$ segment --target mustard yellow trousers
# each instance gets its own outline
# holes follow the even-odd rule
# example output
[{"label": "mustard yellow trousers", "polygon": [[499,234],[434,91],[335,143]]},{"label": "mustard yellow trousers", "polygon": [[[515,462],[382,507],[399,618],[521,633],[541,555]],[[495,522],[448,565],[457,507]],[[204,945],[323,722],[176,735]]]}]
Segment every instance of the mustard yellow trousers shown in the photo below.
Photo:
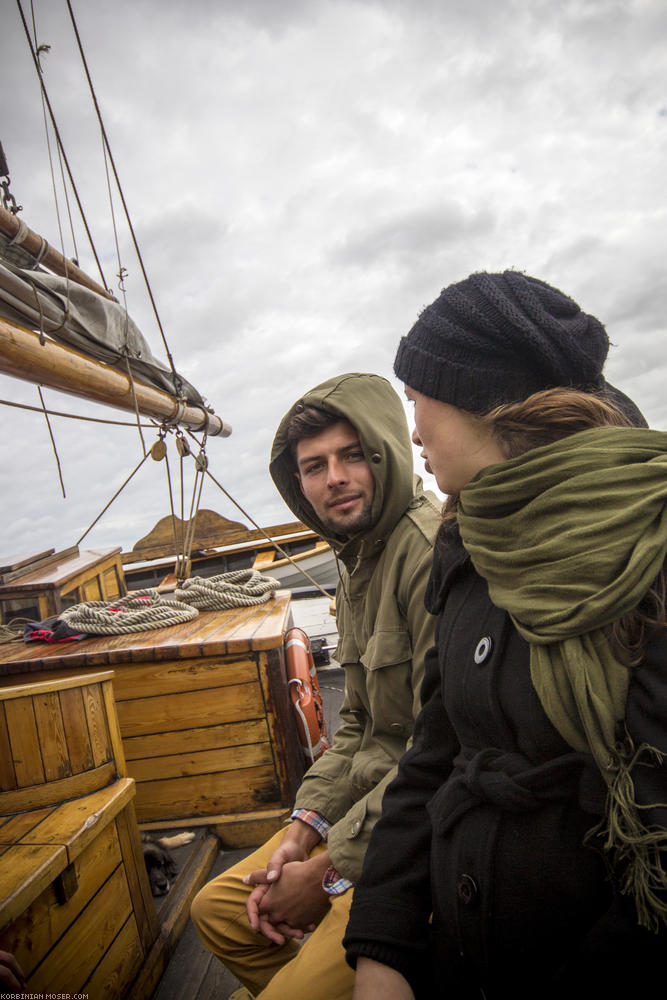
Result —
[{"label": "mustard yellow trousers", "polygon": [[[351,1000],[354,982],[354,971],[346,964],[342,942],[352,901],[353,889],[333,898],[329,911],[314,931],[302,943],[290,939],[282,946],[276,946],[250,928],[245,902],[253,889],[242,882],[244,876],[258,869],[266,868],[267,862],[282,840],[284,831],[280,831],[258,850],[204,886],[194,899],[190,915],[201,940],[246,987],[259,1000]],[[317,853],[324,848],[319,844],[311,854]]]}]

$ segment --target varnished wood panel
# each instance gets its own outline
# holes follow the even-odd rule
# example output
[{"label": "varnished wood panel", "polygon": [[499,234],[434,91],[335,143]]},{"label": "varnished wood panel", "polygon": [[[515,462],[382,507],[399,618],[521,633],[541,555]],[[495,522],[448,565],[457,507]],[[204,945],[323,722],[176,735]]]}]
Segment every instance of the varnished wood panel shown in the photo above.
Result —
[{"label": "varnished wood panel", "polygon": [[131,800],[116,818],[116,827],[125,867],[128,885],[144,948],[147,951],[159,933],[160,929],[144,861],[138,828],[134,799]]},{"label": "varnished wood panel", "polygon": [[36,722],[46,781],[51,781],[71,776],[72,772],[64,728],[59,695],[55,692],[47,692],[33,697]]},{"label": "varnished wood panel", "polygon": [[22,843],[43,844],[62,844],[66,846],[68,854],[68,862],[72,862],[113,818],[131,801],[134,793],[134,782],[130,779],[120,779],[114,783],[86,797],[63,803],[57,807],[36,827],[23,837]]},{"label": "varnished wood panel", "polygon": [[124,778],[127,774],[123,743],[117,716],[112,684],[107,682],[101,686],[101,690],[104,704],[105,715],[109,736],[111,753],[115,764],[117,776]]},{"label": "varnished wood panel", "polygon": [[128,984],[132,982],[140,969],[144,958],[144,954],[134,915],[130,914],[117,936],[95,970],[82,988],[82,992],[92,1000],[115,1000],[124,994]]},{"label": "varnished wood panel", "polygon": [[5,702],[7,724],[18,787],[37,785],[46,781],[42,762],[32,697],[22,697]]},{"label": "varnished wood panel", "polygon": [[111,759],[111,752],[109,736],[106,720],[106,713],[100,685],[96,684],[85,685],[82,691],[92,753],[95,765],[99,766]]},{"label": "varnished wood panel", "polygon": [[99,577],[95,577],[84,582],[77,588],[80,601],[86,602],[99,601],[103,600],[103,595]]},{"label": "varnished wood panel", "polygon": [[103,596],[103,600],[110,600],[123,595],[124,589],[121,585],[117,568],[115,565],[103,571],[101,575]]},{"label": "varnished wood panel", "polygon": [[262,718],[233,723],[194,728],[185,730],[151,734],[135,737],[126,737],[123,742],[127,761],[145,758],[202,751],[268,741],[269,735],[266,719]]},{"label": "varnished wood panel", "polygon": [[[121,865],[102,886],[79,917],[58,942],[57,946],[35,970],[28,981],[31,992],[41,991],[80,992],[125,922],[132,910],[125,874]],[[90,934],[93,926],[96,934]]]},{"label": "varnished wood panel", "polygon": [[228,772],[222,777],[218,775],[204,775],[151,782],[142,787],[143,796],[137,796],[136,809],[139,823],[171,817],[194,816],[247,811],[261,806],[274,807],[280,805],[280,793],[276,783],[275,772],[273,766],[262,766],[243,770]]},{"label": "varnished wood panel", "polygon": [[97,791],[112,782],[116,776],[116,770],[113,761],[88,771],[62,779],[0,793],[0,809],[12,813],[59,803],[66,799],[76,796],[84,796]]},{"label": "varnished wood panel", "polygon": [[73,771],[78,772],[94,768],[94,761],[87,723],[82,691],[80,687],[63,690],[59,693],[61,708],[69,755]]},{"label": "varnished wood panel", "polygon": [[4,704],[0,703],[0,791],[10,790],[17,787],[17,780],[12,756]]},{"label": "varnished wood panel", "polygon": [[4,928],[19,916],[39,893],[48,886],[67,864],[66,848],[58,844],[19,844],[11,846],[0,858],[0,928]]},{"label": "varnished wood panel", "polygon": [[264,843],[276,833],[283,829],[290,815],[290,809],[283,808],[271,810],[264,810],[253,813],[235,814],[211,818],[211,829],[219,838],[225,850],[257,846]]},{"label": "varnished wood panel", "polygon": [[74,863],[78,884],[76,892],[65,902],[58,900],[54,883],[49,884],[21,914],[0,938],[0,947],[14,954],[26,975],[30,974],[48,952],[53,942],[58,940],[85,907],[103,882],[108,878],[122,861],[114,823],[110,823]]},{"label": "varnished wood panel", "polygon": [[264,706],[259,685],[254,683],[222,688],[218,690],[212,689],[118,702],[117,710],[121,731],[124,738],[158,732],[165,732],[205,726],[264,716]]},{"label": "varnished wood panel", "polygon": [[40,809],[35,809],[12,816],[3,817],[3,821],[0,827],[0,845],[11,845],[19,841],[27,833],[40,823],[55,807],[51,805]]},{"label": "varnished wood panel", "polygon": [[202,657],[195,660],[172,660],[144,665],[118,666],[115,670],[113,685],[116,703],[127,700],[159,694],[168,694],[252,682],[257,680],[257,664],[251,659],[226,660],[220,657]]},{"label": "varnished wood panel", "polygon": [[[273,765],[270,743],[257,744],[191,753],[175,754],[163,757],[134,760],[129,767],[130,775],[138,782],[150,781],[162,779],[224,772],[262,765]],[[137,794],[141,799],[144,790],[137,788]]]}]

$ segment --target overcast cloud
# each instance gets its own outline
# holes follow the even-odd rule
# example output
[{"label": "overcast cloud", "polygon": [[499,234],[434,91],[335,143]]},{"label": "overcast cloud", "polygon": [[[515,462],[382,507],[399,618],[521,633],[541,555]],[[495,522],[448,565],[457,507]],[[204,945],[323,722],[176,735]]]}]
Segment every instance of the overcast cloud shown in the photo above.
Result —
[{"label": "overcast cloud", "polygon": [[[211,472],[257,521],[266,524],[291,519],[266,472],[272,436],[283,412],[305,389],[340,371],[376,371],[390,378],[397,342],[443,286],[476,270],[518,268],[559,286],[605,323],[613,344],[606,375],[636,400],[654,426],[667,430],[667,363],[665,351],[667,228],[667,7],[662,0],[273,0],[163,2],[156,0],[72,0],[114,157],[175,365],[234,428],[232,437],[208,442]],[[53,418],[53,427],[68,495],[63,501],[44,417],[3,407],[2,482],[5,509],[0,530],[0,555],[74,543],[141,458],[138,432]],[[118,271],[99,140],[65,2],[35,2],[38,42],[52,46],[43,59],[46,83],[108,283],[116,287]],[[3,108],[0,132],[15,194],[28,225],[60,247],[38,89],[17,7],[7,2],[3,11],[0,68]],[[130,546],[170,509],[163,467],[149,461],[83,544]],[[160,357],[161,343],[116,200],[129,310]],[[0,398],[36,405],[37,389],[0,375]],[[125,418],[45,390],[46,403],[55,409]],[[209,483],[201,504],[237,519],[240,513]],[[77,219],[77,250],[84,269],[97,276]],[[75,253],[66,230],[65,253]]]}]

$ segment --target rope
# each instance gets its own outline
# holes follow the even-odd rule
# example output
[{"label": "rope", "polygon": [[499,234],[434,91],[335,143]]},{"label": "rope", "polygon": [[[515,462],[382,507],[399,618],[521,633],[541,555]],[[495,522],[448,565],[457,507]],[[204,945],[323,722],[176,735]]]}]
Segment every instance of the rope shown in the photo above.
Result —
[{"label": "rope", "polygon": [[83,602],[63,611],[59,617],[69,628],[82,634],[111,635],[132,633],[177,625],[197,618],[200,610],[219,610],[260,604],[269,600],[279,586],[278,581],[251,570],[242,570],[207,578],[193,577],[176,590],[173,598],[165,598],[155,589],[137,590],[115,601],[101,601]]},{"label": "rope", "polygon": [[19,641],[23,639],[24,631],[24,624],[29,620],[22,618],[10,619],[8,623],[0,625],[0,645],[14,641]]},{"label": "rope", "polygon": [[21,4],[21,0],[17,0],[17,5],[41,88],[51,120],[54,132],[78,206],[81,217],[104,287],[108,287],[90,230],[69,163],[46,89],[37,54],[32,41],[29,28]]},{"label": "rope", "polygon": [[63,611],[59,616],[70,628],[81,633],[104,635],[125,634],[172,626],[186,622],[199,616],[196,608],[173,599],[163,598],[155,588],[133,592],[127,596],[111,602],[98,601],[81,603]]},{"label": "rope", "polygon": [[[116,426],[134,427],[137,425],[133,422],[112,420],[104,418],[98,418],[48,409],[27,404],[22,404],[2,399],[0,399],[0,405],[12,407],[40,413],[46,413],[50,416],[54,416],[84,421]],[[142,426],[146,428],[154,427],[154,424],[143,424]]]},{"label": "rope", "polygon": [[57,466],[58,474],[63,498],[66,499],[66,494],[61,465],[53,432],[44,400],[41,385],[37,386],[43,413],[49,433],[54,454]]},{"label": "rope", "polygon": [[221,610],[264,603],[271,598],[280,585],[276,579],[264,576],[253,570],[239,570],[207,578],[193,577],[183,582],[180,588],[176,589],[175,595],[177,599],[201,610]]},{"label": "rope", "polygon": [[103,121],[99,105],[88,66],[73,10],[70,0],[66,0],[83,67],[88,83],[91,96],[100,127],[104,145],[106,149],[132,240],[156,321],[174,380],[177,391],[181,390],[181,381],[175,367],[158,311],[129,212]]},{"label": "rope", "polygon": [[103,509],[76,542],[77,547],[89,533],[95,525],[106,512],[121,492],[139,470],[150,455],[150,452],[143,456],[139,463],[121,486],[116,492]]}]

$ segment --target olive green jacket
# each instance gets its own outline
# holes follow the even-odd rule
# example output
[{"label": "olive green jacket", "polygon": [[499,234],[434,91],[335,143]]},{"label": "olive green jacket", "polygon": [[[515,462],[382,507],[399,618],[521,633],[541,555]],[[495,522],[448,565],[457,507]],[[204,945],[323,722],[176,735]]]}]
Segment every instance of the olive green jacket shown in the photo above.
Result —
[{"label": "olive green jacket", "polygon": [[[341,577],[336,596],[339,641],[336,657],[346,674],[345,694],[340,712],[342,722],[331,747],[307,772],[296,798],[295,807],[316,810],[332,824],[328,839],[330,856],[339,873],[350,880],[358,879],[372,828],[379,817],[384,790],[395,775],[397,764],[406,749],[420,705],[419,691],[423,676],[425,651],[433,644],[434,620],[424,609],[424,594],[431,567],[433,544],[440,522],[440,504],[433,494],[423,492],[421,480],[413,474],[413,453],[403,407],[397,394],[385,379],[371,374],[349,374],[330,379],[302,397],[283,418],[274,441],[270,470],[276,486],[296,516],[330,542],[340,561]],[[306,403],[347,418],[355,427],[375,481],[371,528],[362,535],[348,539],[333,536],[324,527],[301,492],[286,440],[286,424],[292,414]]]}]

